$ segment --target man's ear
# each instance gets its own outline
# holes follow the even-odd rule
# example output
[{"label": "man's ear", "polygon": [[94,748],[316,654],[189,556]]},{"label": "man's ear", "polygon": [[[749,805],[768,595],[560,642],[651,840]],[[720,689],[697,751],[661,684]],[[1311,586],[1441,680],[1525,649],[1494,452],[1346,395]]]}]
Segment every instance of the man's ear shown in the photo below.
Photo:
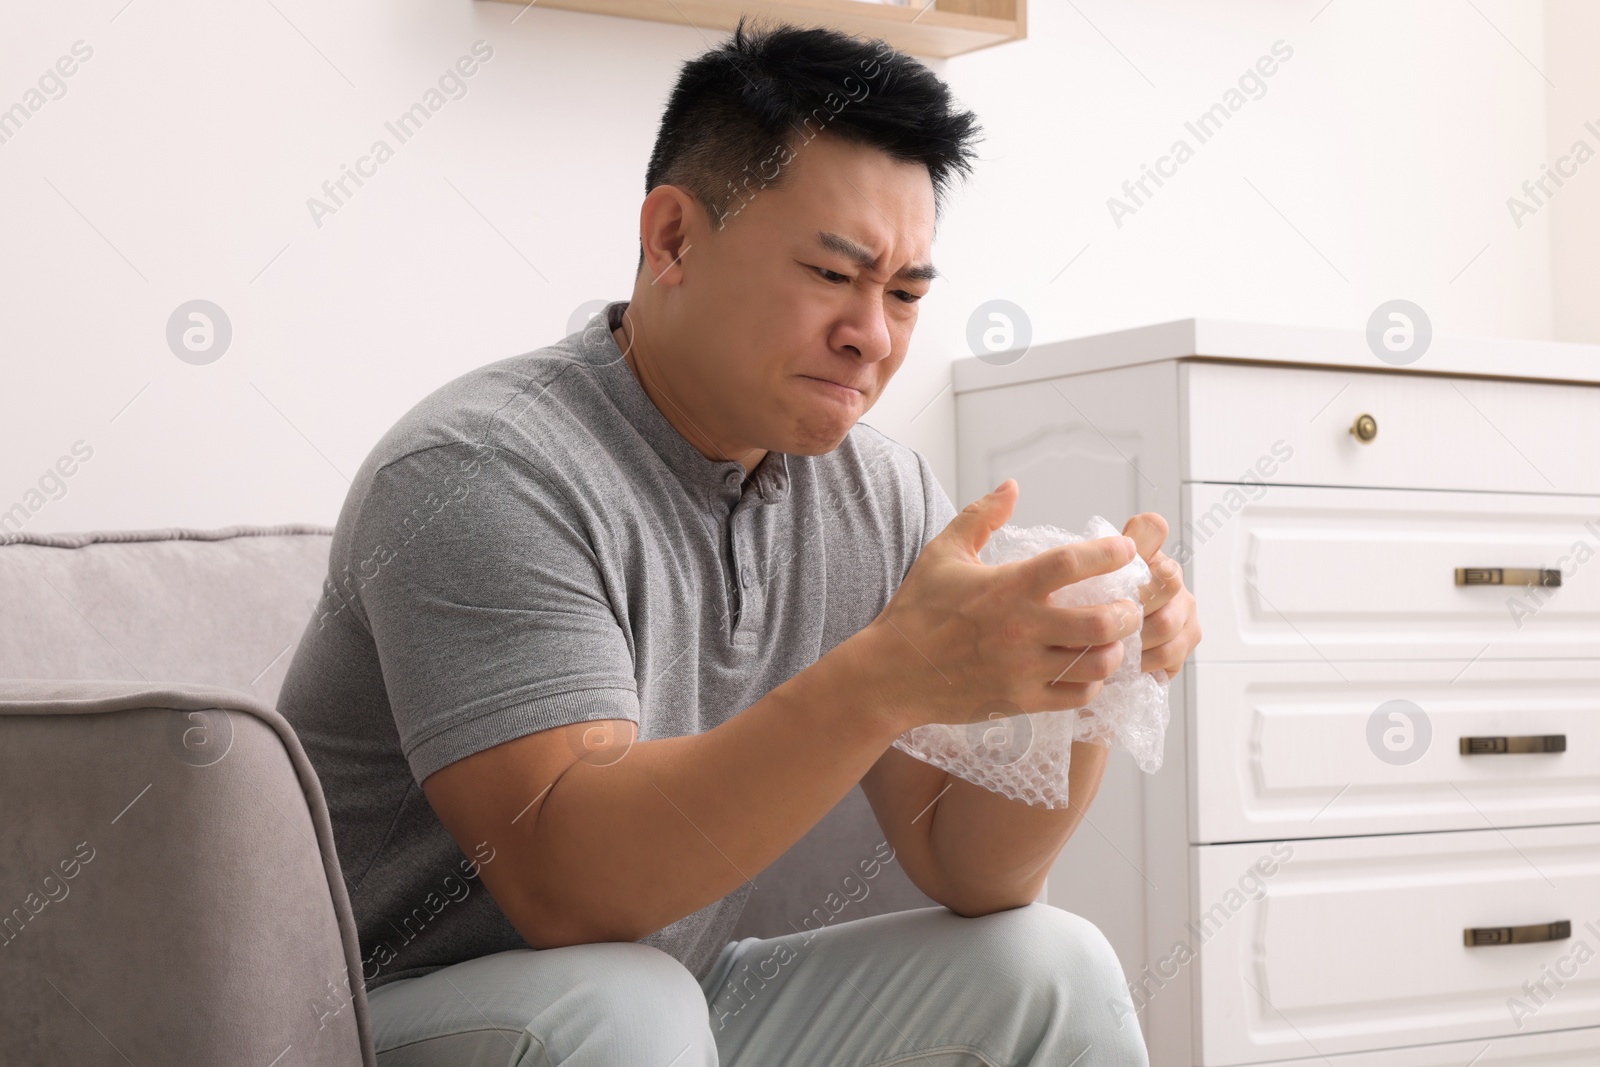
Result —
[{"label": "man's ear", "polygon": [[684,189],[671,185],[658,185],[647,194],[640,208],[640,231],[642,266],[652,280],[652,284],[675,285],[683,280],[685,254],[693,247],[693,234],[708,227],[708,215],[696,199]]}]

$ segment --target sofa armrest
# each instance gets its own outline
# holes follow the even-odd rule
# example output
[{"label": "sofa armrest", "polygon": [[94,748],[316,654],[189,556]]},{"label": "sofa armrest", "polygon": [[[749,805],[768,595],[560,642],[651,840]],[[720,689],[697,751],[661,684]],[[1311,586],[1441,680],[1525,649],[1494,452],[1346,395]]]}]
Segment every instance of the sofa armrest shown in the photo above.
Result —
[{"label": "sofa armrest", "polygon": [[0,808],[8,813],[0,848],[21,881],[0,906],[0,947],[15,966],[0,968],[0,1033],[8,1034],[5,1056],[23,1062],[85,1062],[103,1056],[107,1040],[134,1062],[271,1062],[293,1046],[292,1062],[375,1067],[357,933],[320,783],[289,723],[273,709],[242,692],[215,686],[140,681],[0,679]]}]

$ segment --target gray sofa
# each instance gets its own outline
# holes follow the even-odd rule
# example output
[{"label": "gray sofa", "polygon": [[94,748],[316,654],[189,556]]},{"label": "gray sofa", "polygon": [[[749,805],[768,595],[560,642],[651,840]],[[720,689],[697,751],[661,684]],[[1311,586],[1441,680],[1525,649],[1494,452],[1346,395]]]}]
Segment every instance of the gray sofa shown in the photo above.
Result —
[{"label": "gray sofa", "polygon": [[[299,526],[0,536],[0,1063],[246,1064],[259,1067],[375,1065],[353,920],[319,782],[290,726],[274,709],[278,689],[327,573],[330,529]],[[803,839],[760,875],[734,937],[765,937],[933,903],[891,862],[868,884],[856,864],[874,856],[882,835],[858,786]]]}]

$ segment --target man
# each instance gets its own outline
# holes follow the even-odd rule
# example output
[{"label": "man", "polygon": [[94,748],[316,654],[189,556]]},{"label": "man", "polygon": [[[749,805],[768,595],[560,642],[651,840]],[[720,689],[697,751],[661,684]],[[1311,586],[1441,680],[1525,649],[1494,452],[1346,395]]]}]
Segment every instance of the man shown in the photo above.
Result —
[{"label": "man", "polygon": [[[1070,810],[1033,808],[964,782],[891,747],[894,738],[922,722],[979,723],[1001,702],[1018,712],[1082,707],[1121,660],[1121,639],[1143,626],[1143,669],[1176,671],[1199,638],[1192,598],[1160,548],[1167,526],[1153,513],[1134,517],[1125,533],[991,568],[976,551],[1010,515],[1018,488],[1011,480],[958,514],[921,456],[859,423],[905,358],[920,300],[936,273],[928,259],[941,191],[969,162],[976,124],[925,67],[879,43],[791,26],[751,35],[741,25],[728,42],[685,65],[661,123],[640,214],[641,260],[632,295],[556,345],[477,369],[442,387],[400,420],[362,465],[337,523],[324,600],[298,648],[279,700],[321,776],[357,924],[379,1063],[677,1067],[919,1063],[1098,1067],[1147,1063],[1115,953],[1087,920],[1032,901],[1098,785],[1106,750],[1074,745]],[[941,907],[881,915],[780,939],[729,941],[750,884],[859,782],[906,874]],[[1052,589],[1126,564],[1137,549],[1157,574],[1145,602],[1059,610],[1046,602]]]}]

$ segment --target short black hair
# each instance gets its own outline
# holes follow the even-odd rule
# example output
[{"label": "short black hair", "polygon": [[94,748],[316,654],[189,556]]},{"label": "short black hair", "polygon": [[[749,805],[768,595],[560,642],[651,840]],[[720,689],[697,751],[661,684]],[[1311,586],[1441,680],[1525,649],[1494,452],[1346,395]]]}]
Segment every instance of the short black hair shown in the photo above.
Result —
[{"label": "short black hair", "polygon": [[727,42],[690,60],[682,68],[663,115],[646,173],[645,192],[667,183],[690,191],[721,229],[757,189],[779,185],[794,151],[824,130],[928,168],[934,192],[936,218],[953,177],[970,175],[979,125],[972,112],[956,108],[948,87],[922,63],[881,41],[823,28],[806,28],[782,23],[746,31],[744,15]]}]

